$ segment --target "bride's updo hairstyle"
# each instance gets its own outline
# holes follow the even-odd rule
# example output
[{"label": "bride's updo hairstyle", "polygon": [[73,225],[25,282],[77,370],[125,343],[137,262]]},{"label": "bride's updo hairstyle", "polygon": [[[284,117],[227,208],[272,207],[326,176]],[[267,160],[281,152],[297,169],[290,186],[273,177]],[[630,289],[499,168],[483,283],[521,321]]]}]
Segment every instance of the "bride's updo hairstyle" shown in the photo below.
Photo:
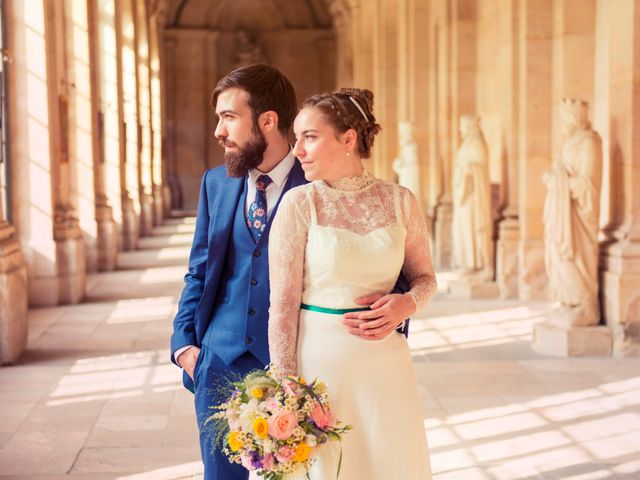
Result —
[{"label": "bride's updo hairstyle", "polygon": [[370,90],[354,88],[343,88],[336,92],[313,95],[302,103],[303,108],[311,107],[320,110],[325,118],[332,126],[337,133],[341,134],[353,128],[357,134],[357,151],[361,158],[369,158],[375,135],[382,129],[372,112],[374,95]]}]

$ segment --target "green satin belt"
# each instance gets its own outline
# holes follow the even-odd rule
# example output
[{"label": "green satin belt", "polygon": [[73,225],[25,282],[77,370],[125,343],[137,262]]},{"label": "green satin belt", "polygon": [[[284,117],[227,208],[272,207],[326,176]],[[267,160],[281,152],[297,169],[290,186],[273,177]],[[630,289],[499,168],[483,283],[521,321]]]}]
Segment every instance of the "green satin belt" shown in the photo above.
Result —
[{"label": "green satin belt", "polygon": [[322,307],[311,305],[309,305],[302,303],[300,307],[302,309],[321,313],[341,315],[346,313],[364,311],[370,310],[370,307],[364,307],[344,309],[335,309]]}]

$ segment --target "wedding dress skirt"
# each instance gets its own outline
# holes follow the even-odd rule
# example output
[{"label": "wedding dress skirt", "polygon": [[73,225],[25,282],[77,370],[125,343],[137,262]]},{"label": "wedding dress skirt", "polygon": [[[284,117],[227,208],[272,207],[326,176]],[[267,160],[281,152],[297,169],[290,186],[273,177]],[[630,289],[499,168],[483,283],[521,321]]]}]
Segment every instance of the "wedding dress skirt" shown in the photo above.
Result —
[{"label": "wedding dress skirt", "polygon": [[310,476],[312,480],[365,480],[422,480],[430,478],[430,466],[417,384],[409,349],[404,335],[394,332],[384,339],[372,341],[361,339],[350,334],[342,323],[342,316],[302,310],[300,317],[298,360],[301,374],[309,381],[316,377],[327,383],[332,404],[338,419],[353,426],[353,430],[345,434],[341,444],[343,455],[339,478],[336,473],[341,447],[337,442],[331,442],[311,469]]},{"label": "wedding dress skirt", "polygon": [[[414,197],[396,185],[362,177],[362,185],[356,185],[357,191],[338,191],[325,184],[315,182],[289,191],[283,201],[274,223],[269,246],[271,297],[269,341],[272,361],[285,366],[295,359],[297,373],[309,381],[317,379],[326,383],[337,419],[354,427],[344,435],[342,442],[332,441],[320,452],[309,473],[311,480],[425,480],[431,479],[429,456],[416,377],[407,341],[403,334],[395,332],[380,340],[366,340],[351,334],[342,322],[343,315],[299,308],[300,304],[327,309],[350,309],[358,306],[355,302],[357,298],[376,293],[392,291],[401,271],[405,272],[418,298],[425,297],[432,286],[413,279],[427,279],[429,256],[426,228]],[[341,452],[342,458],[339,478],[337,474]]]}]

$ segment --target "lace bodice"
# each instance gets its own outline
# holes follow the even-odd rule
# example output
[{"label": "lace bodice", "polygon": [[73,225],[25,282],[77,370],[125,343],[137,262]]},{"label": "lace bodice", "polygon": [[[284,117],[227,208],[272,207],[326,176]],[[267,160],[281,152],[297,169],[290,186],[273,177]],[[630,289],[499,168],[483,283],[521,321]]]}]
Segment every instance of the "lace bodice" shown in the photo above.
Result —
[{"label": "lace bodice", "polygon": [[272,363],[285,373],[296,373],[296,348],[300,302],[331,308],[350,308],[358,305],[354,302],[359,296],[391,291],[401,269],[412,287],[408,293],[414,300],[418,311],[435,292],[436,286],[430,253],[427,228],[415,196],[406,188],[376,179],[366,174],[333,182],[316,181],[290,190],[283,198],[271,228],[269,246],[270,279],[269,342]]}]

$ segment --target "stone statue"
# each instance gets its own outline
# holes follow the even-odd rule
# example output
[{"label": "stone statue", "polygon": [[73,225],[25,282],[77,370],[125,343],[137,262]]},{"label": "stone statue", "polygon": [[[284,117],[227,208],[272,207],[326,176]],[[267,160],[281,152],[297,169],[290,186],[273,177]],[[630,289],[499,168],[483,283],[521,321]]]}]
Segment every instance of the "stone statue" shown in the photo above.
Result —
[{"label": "stone statue", "polygon": [[420,173],[417,148],[413,133],[413,125],[409,122],[400,122],[398,126],[400,149],[399,157],[393,161],[393,170],[398,176],[398,183],[410,189],[419,200],[420,198]]},{"label": "stone statue", "polygon": [[563,140],[559,158],[555,161],[551,170],[542,176],[548,190],[544,208],[545,267],[549,278],[549,291],[552,300],[560,302],[562,307],[553,321],[568,326],[590,326],[599,324],[598,285],[598,229],[602,160],[602,146],[600,136],[591,129],[587,114],[588,106],[586,102],[570,99],[563,99],[560,110]]},{"label": "stone statue", "polygon": [[258,42],[257,40],[244,30],[240,30],[236,33],[235,40],[235,62],[233,68],[237,68],[254,63],[267,63],[267,58],[263,48]]},{"label": "stone statue", "polygon": [[486,143],[479,125],[479,119],[474,115],[465,115],[460,118],[460,131],[462,142],[456,155],[453,177],[452,263],[454,268],[471,279],[490,282],[493,278],[493,255],[490,183],[488,167],[488,152]]}]

